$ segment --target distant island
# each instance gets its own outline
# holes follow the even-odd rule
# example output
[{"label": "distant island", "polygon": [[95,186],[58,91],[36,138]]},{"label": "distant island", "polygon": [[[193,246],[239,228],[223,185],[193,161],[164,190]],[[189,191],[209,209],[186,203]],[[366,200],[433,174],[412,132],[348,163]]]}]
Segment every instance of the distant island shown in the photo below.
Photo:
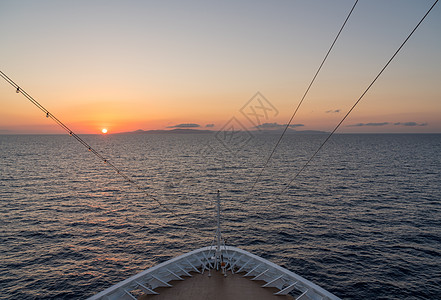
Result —
[{"label": "distant island", "polygon": [[[127,132],[115,133],[118,134],[213,134],[218,131],[209,130],[181,128],[175,128],[177,129],[165,130],[145,130],[139,129],[135,131]],[[329,133],[324,131],[308,130],[298,131],[292,129],[288,129],[286,133],[289,134],[326,134]],[[255,134],[281,134],[283,130],[248,130]]]},{"label": "distant island", "polygon": [[175,128],[177,129],[165,130],[144,130],[140,129],[135,131],[118,133],[119,134],[209,134],[214,133],[214,131],[208,130],[191,129]]},{"label": "distant island", "polygon": [[[288,129],[286,132],[286,134],[327,134],[330,133],[325,131],[311,130],[300,130]],[[274,130],[256,130],[252,131],[253,133],[262,134],[273,134],[278,133],[276,134],[280,134],[284,131],[281,129],[276,129]]]}]

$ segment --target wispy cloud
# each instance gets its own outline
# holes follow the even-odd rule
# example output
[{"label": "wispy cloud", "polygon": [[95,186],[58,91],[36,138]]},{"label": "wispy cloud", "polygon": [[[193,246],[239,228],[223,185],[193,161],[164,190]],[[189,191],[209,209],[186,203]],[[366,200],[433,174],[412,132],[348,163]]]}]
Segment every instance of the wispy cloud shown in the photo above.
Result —
[{"label": "wispy cloud", "polygon": [[166,128],[195,128],[202,127],[198,124],[192,123],[182,123],[184,124],[178,124],[173,126],[169,126]]},{"label": "wispy cloud", "polygon": [[349,127],[354,127],[371,126],[384,126],[390,124],[389,122],[382,122],[380,123],[359,123],[346,126]]},{"label": "wispy cloud", "polygon": [[399,125],[404,126],[411,126],[409,127],[416,126],[426,126],[429,124],[427,123],[420,123],[412,122],[408,122],[400,123],[402,122],[398,122],[393,124],[399,126]]},{"label": "wispy cloud", "polygon": [[[260,129],[282,129],[286,127],[287,125],[287,124],[269,123],[264,123],[255,127],[255,128]],[[305,125],[303,124],[292,124],[288,126],[290,127],[288,128],[292,128],[301,127]]]},{"label": "wispy cloud", "polygon": [[207,128],[211,128],[215,126],[215,124],[206,124],[205,127]]},{"label": "wispy cloud", "polygon": [[346,126],[349,127],[353,127],[372,126],[372,127],[379,126],[391,125],[400,126],[404,126],[408,127],[417,126],[426,126],[429,124],[427,123],[408,122],[394,122],[396,123],[390,122],[380,122],[378,123],[360,123],[349,125]]},{"label": "wispy cloud", "polygon": [[336,109],[334,110],[329,110],[325,112],[327,113],[337,113],[341,112],[341,109]]}]

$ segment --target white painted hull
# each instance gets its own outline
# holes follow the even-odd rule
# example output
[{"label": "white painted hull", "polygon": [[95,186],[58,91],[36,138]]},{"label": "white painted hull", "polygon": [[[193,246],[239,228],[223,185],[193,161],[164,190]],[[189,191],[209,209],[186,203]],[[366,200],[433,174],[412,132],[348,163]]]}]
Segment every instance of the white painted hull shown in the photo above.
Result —
[{"label": "white painted hull", "polygon": [[[170,281],[175,280],[184,280],[184,277],[191,276],[191,272],[203,273],[215,268],[215,260],[216,246],[211,246],[198,249],[169,260],[158,265],[143,271],[89,298],[90,300],[107,299],[137,299],[130,292],[134,290],[141,290],[146,294],[157,294],[154,288],[163,287],[171,287]],[[247,272],[245,276],[251,276],[253,280],[261,280],[266,283],[261,288],[270,287],[278,288],[276,295],[285,295],[295,290],[298,295],[297,299],[340,299],[324,289],[300,276],[267,260],[239,248],[228,246],[221,246],[221,251],[225,265],[226,272],[235,273]]]}]

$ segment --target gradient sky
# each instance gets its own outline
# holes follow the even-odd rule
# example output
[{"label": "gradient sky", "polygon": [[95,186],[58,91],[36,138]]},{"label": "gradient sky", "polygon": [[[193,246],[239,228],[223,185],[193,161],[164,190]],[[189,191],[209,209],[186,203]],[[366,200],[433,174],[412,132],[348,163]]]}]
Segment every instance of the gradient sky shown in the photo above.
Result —
[{"label": "gradient sky", "polygon": [[[209,129],[220,130],[233,116],[249,129],[256,125],[245,118],[240,111],[259,90],[279,113],[268,116],[262,123],[285,124],[293,112],[354,2],[349,0],[297,1],[291,0],[267,1],[60,1],[0,0],[0,69],[56,116],[77,133],[99,133],[103,127],[112,132],[169,128],[181,124],[215,125]],[[295,129],[331,131],[362,93],[434,1],[418,0],[360,0],[353,14],[293,123],[302,124]],[[441,133],[441,4],[438,4],[390,66],[342,126],[339,132],[402,132]],[[0,134],[27,133],[63,133],[61,129],[1,79],[0,84]]]}]

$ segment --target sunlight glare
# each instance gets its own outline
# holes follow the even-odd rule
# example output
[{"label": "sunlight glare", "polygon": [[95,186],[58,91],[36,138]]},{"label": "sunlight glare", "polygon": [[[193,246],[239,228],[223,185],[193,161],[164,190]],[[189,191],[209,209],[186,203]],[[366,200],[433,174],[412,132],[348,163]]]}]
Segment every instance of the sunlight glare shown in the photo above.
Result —
[{"label": "sunlight glare", "polygon": [[105,128],[104,128],[101,130],[103,134],[105,134],[109,131]]}]

